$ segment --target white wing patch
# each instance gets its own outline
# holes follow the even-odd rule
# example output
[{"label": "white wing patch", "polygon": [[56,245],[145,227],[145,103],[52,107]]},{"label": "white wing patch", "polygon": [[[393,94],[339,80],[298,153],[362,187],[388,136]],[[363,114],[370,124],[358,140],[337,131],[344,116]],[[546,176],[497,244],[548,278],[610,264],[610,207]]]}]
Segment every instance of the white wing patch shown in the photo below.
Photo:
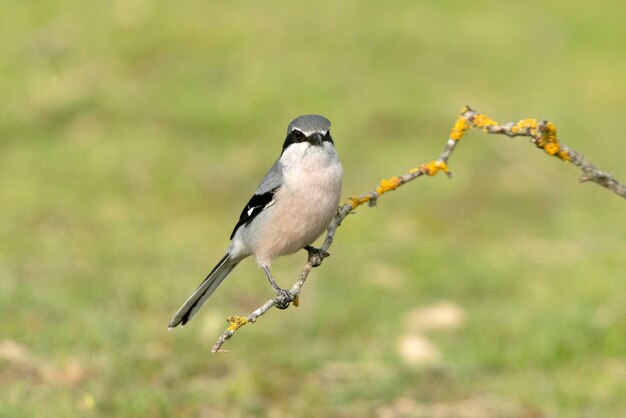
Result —
[{"label": "white wing patch", "polygon": [[247,212],[248,217],[250,217],[254,212],[260,208],[263,210],[264,210],[271,206],[275,203],[276,200],[274,199],[273,198],[270,202],[263,206],[262,207],[260,206],[251,207]]},{"label": "white wing patch", "polygon": [[274,204],[276,201],[277,200],[273,199],[263,208],[266,209]]}]

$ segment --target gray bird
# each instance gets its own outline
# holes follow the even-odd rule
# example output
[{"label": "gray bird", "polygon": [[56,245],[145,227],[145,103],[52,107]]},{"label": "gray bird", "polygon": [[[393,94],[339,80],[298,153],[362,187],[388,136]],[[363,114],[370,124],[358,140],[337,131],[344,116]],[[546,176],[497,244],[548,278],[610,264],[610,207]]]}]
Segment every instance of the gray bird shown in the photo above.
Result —
[{"label": "gray bird", "polygon": [[235,267],[244,259],[252,255],[264,271],[274,290],[283,302],[283,308],[293,299],[288,291],[280,288],[272,276],[270,269],[272,259],[297,252],[313,243],[327,229],[337,210],[341,194],[343,171],[330,132],[330,121],[321,115],[303,115],[293,120],[289,125],[280,156],[261,181],[256,191],[243,210],[230,236],[231,242],[225,254],[201,284],[176,313],[169,325],[170,329],[188,322]]}]

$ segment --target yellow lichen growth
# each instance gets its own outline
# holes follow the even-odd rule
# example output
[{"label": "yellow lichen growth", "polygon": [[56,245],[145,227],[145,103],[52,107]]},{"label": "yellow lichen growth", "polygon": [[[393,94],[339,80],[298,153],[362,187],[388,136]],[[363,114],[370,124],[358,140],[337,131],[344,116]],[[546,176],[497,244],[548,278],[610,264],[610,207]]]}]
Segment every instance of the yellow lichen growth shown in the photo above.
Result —
[{"label": "yellow lichen growth", "polygon": [[449,168],[448,168],[447,164],[440,160],[435,160],[424,164],[418,169],[423,171],[430,176],[436,175],[439,171],[443,171],[447,173],[449,172]]},{"label": "yellow lichen growth", "polygon": [[376,192],[380,195],[381,195],[386,192],[391,190],[395,190],[402,182],[401,178],[395,176],[389,179],[383,179],[381,180],[379,185],[376,190]]},{"label": "yellow lichen growth", "polygon": [[556,126],[551,122],[547,122],[544,128],[544,132],[551,136],[556,137],[557,129],[556,131]]},{"label": "yellow lichen growth", "polygon": [[569,152],[562,148],[561,148],[556,155],[559,158],[564,161],[570,161],[570,156]]},{"label": "yellow lichen growth", "polygon": [[231,325],[227,328],[227,331],[236,331],[241,327],[247,324],[248,322],[247,318],[242,316],[231,316],[227,318],[227,322]]},{"label": "yellow lichen growth", "polygon": [[517,125],[521,127],[519,128],[536,128],[537,126],[537,121],[534,119],[523,119],[519,121]]},{"label": "yellow lichen growth", "polygon": [[361,205],[370,201],[371,200],[370,196],[362,196],[360,197],[354,196],[347,199],[346,204],[349,204],[353,209]]},{"label": "yellow lichen growth", "polygon": [[554,156],[558,152],[560,148],[558,144],[556,143],[546,143],[543,148],[545,151],[547,153],[552,156]]},{"label": "yellow lichen growth", "polygon": [[534,135],[536,131],[537,127],[537,121],[534,119],[523,119],[518,122],[514,127],[516,127],[517,128],[515,132],[520,131],[525,131],[529,132]]},{"label": "yellow lichen growth", "polygon": [[[560,147],[559,140],[558,142],[557,135],[556,126],[551,122],[547,122],[543,128],[542,133],[542,137],[546,145],[547,146],[543,148],[551,155],[555,155],[559,151]],[[550,146],[550,151],[548,150],[548,146]]]},{"label": "yellow lichen growth", "polygon": [[299,296],[297,295],[295,295],[292,302],[293,302],[294,307],[298,307],[299,305]]},{"label": "yellow lichen growth", "polygon": [[451,131],[450,135],[450,139],[457,141],[462,138],[466,131],[470,128],[470,124],[468,123],[467,119],[462,116],[460,116],[455,123]]},{"label": "yellow lichen growth", "polygon": [[476,114],[473,119],[473,125],[478,128],[481,129],[486,132],[490,126],[494,126],[499,124],[497,122],[484,115],[480,114]]},{"label": "yellow lichen growth", "polygon": [[556,156],[561,159],[565,161],[569,161],[569,156],[568,152],[562,149],[557,137],[557,133],[556,126],[551,122],[547,122],[542,128],[540,134],[537,138],[537,146],[543,149],[547,153],[552,156]]}]

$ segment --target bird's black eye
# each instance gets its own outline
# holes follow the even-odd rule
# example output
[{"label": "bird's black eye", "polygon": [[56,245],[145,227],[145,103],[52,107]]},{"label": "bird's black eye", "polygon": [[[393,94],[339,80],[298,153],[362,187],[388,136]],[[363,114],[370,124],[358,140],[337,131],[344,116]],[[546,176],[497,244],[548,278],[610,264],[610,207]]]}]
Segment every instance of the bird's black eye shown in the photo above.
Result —
[{"label": "bird's black eye", "polygon": [[283,153],[290,145],[300,143],[306,141],[306,135],[301,131],[297,129],[293,129],[289,132],[288,132],[287,136],[283,144]]},{"label": "bird's black eye", "polygon": [[293,140],[294,138],[295,142],[301,142],[305,140],[305,136],[304,133],[296,129],[295,128],[292,132]]}]

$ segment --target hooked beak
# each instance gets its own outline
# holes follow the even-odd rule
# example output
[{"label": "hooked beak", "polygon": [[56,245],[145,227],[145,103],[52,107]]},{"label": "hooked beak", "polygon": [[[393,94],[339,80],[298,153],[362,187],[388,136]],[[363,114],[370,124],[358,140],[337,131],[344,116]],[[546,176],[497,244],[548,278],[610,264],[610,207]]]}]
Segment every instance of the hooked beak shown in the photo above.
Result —
[{"label": "hooked beak", "polygon": [[316,132],[317,133],[314,133],[310,136],[308,137],[308,141],[311,145],[315,145],[320,146],[323,144],[323,138],[321,134]]}]

